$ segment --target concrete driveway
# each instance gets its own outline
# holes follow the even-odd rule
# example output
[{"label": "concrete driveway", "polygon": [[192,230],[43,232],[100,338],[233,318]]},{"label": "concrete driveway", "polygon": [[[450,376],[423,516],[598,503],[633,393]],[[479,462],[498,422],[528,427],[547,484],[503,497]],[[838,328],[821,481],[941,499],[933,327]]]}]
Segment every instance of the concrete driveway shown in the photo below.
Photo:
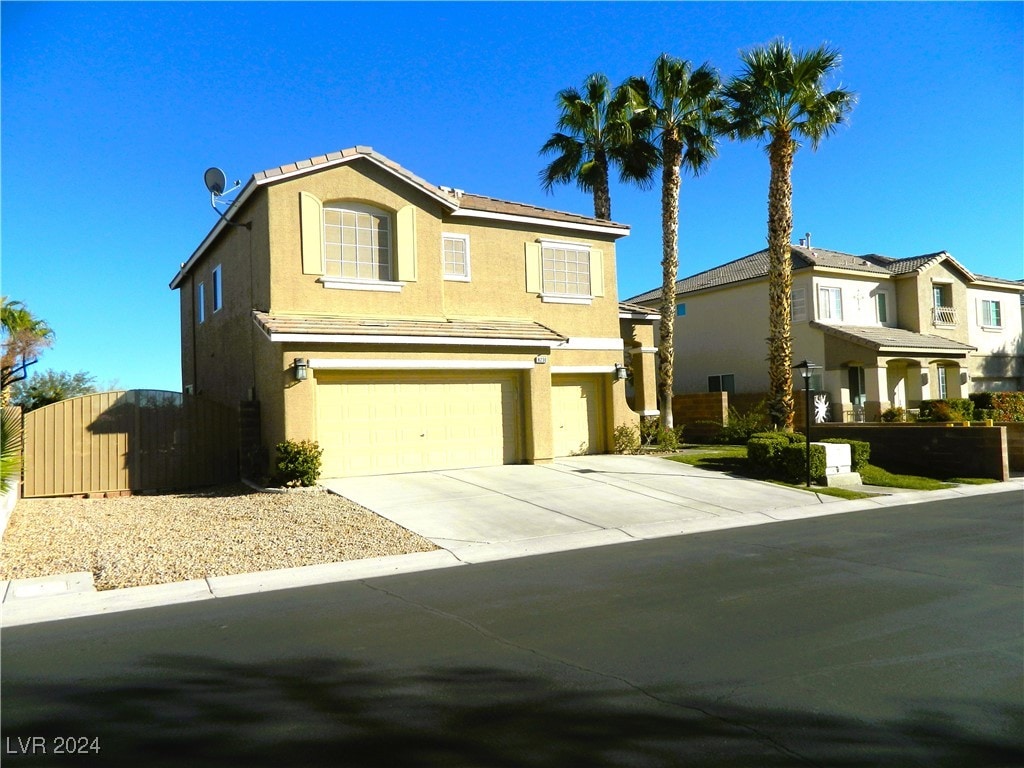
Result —
[{"label": "concrete driveway", "polygon": [[702,531],[824,514],[827,506],[839,499],[707,471],[657,457],[641,456],[597,455],[559,459],[547,465],[515,465],[325,480],[321,484],[445,548],[467,563]]}]

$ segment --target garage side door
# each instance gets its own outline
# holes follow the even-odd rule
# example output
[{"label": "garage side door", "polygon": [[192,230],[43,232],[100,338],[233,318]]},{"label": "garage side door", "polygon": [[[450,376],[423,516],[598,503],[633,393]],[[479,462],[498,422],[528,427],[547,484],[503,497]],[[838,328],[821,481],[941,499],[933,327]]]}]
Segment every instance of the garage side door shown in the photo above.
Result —
[{"label": "garage side door", "polygon": [[318,439],[324,450],[323,475],[336,477],[492,465],[518,462],[519,402],[514,376],[455,376],[441,373],[397,374],[340,374],[317,376]]},{"label": "garage side door", "polygon": [[554,453],[555,457],[601,452],[604,447],[601,438],[602,410],[600,398],[600,384],[595,377],[570,377],[554,376],[552,380],[552,408]]}]

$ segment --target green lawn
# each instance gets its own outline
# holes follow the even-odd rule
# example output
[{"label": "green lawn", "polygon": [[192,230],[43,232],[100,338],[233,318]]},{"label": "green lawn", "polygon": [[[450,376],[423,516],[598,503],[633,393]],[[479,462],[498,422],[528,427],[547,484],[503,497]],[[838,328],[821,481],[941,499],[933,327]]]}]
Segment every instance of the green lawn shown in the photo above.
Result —
[{"label": "green lawn", "polygon": [[[747,468],[747,452],[745,446],[702,446],[697,448],[690,448],[683,453],[665,458],[712,471],[728,472],[742,476],[755,477]],[[952,483],[930,478],[910,475],[895,474],[869,463],[860,473],[864,484],[884,487],[903,488],[917,490],[937,490],[954,487],[955,484],[981,484],[995,481],[967,478],[955,478]],[[842,498],[862,498],[872,495],[841,488],[815,487],[810,489],[817,493],[822,493]],[[781,481],[770,480],[775,483],[804,490],[806,485],[785,483]]]}]

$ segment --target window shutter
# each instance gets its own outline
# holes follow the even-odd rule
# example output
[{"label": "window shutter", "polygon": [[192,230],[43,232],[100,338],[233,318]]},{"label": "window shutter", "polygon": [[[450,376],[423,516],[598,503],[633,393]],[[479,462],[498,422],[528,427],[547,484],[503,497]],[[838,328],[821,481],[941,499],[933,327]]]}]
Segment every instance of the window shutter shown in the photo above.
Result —
[{"label": "window shutter", "polygon": [[542,293],[541,266],[541,248],[540,244],[527,242],[525,245],[525,256],[526,290],[529,293]]},{"label": "window shutter", "polygon": [[306,192],[300,192],[300,216],[302,267],[303,274],[313,274],[320,275],[324,273],[322,240],[323,236],[322,211],[322,203],[318,198]]},{"label": "window shutter", "polygon": [[599,249],[590,249],[590,268],[591,294],[595,297],[604,297],[604,272],[603,251]]},{"label": "window shutter", "polygon": [[395,267],[394,280],[412,282],[417,280],[417,240],[415,214],[415,206],[407,205],[397,211]]}]

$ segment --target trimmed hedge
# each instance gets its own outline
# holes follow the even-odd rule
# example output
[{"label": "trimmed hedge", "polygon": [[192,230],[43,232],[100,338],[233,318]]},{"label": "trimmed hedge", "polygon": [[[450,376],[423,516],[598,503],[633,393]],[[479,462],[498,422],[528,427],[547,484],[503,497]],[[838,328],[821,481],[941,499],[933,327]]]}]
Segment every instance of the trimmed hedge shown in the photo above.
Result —
[{"label": "trimmed hedge", "polygon": [[871,449],[870,443],[862,441],[840,438],[826,438],[815,442],[838,444],[848,444],[851,448],[851,471],[857,472],[869,462]]},{"label": "trimmed hedge", "polygon": [[782,454],[783,449],[791,445],[805,442],[805,437],[799,434],[781,431],[756,433],[747,442],[747,455],[749,467],[756,473],[763,476],[775,476],[783,473]]},{"label": "trimmed hedge", "polygon": [[[782,448],[779,458],[779,464],[783,476],[788,482],[796,483],[807,480],[807,448],[806,443],[793,443]],[[826,476],[826,465],[825,450],[822,446],[811,444],[811,482],[821,481]]]},{"label": "trimmed hedge", "polygon": [[983,417],[992,418],[996,421],[1017,422],[1024,422],[1024,392],[982,392],[969,394],[969,398],[973,403],[976,410],[990,412]]}]

